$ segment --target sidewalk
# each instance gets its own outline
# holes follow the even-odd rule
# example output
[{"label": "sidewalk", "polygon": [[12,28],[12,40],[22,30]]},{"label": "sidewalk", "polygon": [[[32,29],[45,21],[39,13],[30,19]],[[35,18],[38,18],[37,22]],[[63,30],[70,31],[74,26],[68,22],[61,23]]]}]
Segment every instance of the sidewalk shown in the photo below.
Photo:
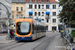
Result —
[{"label": "sidewalk", "polygon": [[[6,37],[7,35],[3,36],[0,36],[0,44],[4,44],[9,43],[14,41],[16,40],[6,40]],[[0,35],[1,35],[1,34],[0,33]],[[2,33],[2,35],[3,35],[3,34]]]},{"label": "sidewalk", "polygon": [[5,33],[0,33],[0,36],[7,36],[9,34]]},{"label": "sidewalk", "polygon": [[56,36],[52,42],[52,44],[51,42],[47,48],[47,50],[65,50],[65,47],[62,41],[62,38],[60,36],[61,35]]}]

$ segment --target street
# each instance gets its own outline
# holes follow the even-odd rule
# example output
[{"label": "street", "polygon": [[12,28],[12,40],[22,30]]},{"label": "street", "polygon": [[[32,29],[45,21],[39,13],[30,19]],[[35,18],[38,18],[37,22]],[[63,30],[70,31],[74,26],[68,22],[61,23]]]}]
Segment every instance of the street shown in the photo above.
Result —
[{"label": "street", "polygon": [[[37,40],[29,42],[30,41],[21,41],[19,42],[15,41],[7,43],[0,43],[0,50],[65,50],[65,48],[63,44],[62,38],[60,37],[60,33],[56,32],[55,33],[51,32],[46,32],[46,37],[41,38]],[[0,39],[1,41],[1,37]]]}]

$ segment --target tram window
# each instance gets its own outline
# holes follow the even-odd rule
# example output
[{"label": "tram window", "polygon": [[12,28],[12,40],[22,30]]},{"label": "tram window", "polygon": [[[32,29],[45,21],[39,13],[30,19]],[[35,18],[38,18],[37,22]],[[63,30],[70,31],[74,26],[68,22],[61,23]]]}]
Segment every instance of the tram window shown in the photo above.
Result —
[{"label": "tram window", "polygon": [[42,25],[41,27],[41,33],[42,31]]},{"label": "tram window", "polygon": [[42,33],[43,31],[43,25],[42,27]]},{"label": "tram window", "polygon": [[37,26],[37,33],[39,33],[39,26]]},{"label": "tram window", "polygon": [[42,25],[42,33],[44,31],[44,27]]},{"label": "tram window", "polygon": [[34,24],[32,24],[32,34],[34,34]]},{"label": "tram window", "polygon": [[15,28],[15,25],[14,26]]},{"label": "tram window", "polygon": [[16,29],[17,27],[17,33],[21,35],[26,35],[30,33],[31,26],[29,22],[18,22],[17,25]]},{"label": "tram window", "polygon": [[34,30],[37,30],[37,26],[34,25]]},{"label": "tram window", "polygon": [[41,32],[41,26],[39,26],[39,32]]}]

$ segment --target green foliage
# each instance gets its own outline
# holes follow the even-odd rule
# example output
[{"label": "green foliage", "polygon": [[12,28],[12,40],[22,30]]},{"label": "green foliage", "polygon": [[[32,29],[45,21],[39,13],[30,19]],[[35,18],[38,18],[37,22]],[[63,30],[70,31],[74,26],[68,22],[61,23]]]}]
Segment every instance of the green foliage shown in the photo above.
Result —
[{"label": "green foliage", "polygon": [[[75,29],[75,0],[59,0],[59,6],[62,6],[63,7],[59,15],[59,16],[61,23],[63,19],[66,18],[67,18],[68,22],[67,23],[70,27],[74,27]],[[65,20],[65,22],[66,22],[66,21]]]},{"label": "green foliage", "polygon": [[71,35],[74,39],[75,35],[75,30],[72,30],[71,33]]}]

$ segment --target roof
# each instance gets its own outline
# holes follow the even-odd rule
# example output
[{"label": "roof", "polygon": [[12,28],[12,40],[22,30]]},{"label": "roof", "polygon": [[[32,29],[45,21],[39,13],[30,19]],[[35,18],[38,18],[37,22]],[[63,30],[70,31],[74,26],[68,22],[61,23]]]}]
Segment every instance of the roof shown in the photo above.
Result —
[{"label": "roof", "polygon": [[50,0],[50,2],[58,2],[55,0]]},{"label": "roof", "polygon": [[12,2],[26,2],[26,0],[12,0]]},{"label": "roof", "polygon": [[[26,2],[26,0],[12,0],[12,2]],[[56,2],[57,4],[57,1],[55,0],[49,0],[49,2]]]}]

